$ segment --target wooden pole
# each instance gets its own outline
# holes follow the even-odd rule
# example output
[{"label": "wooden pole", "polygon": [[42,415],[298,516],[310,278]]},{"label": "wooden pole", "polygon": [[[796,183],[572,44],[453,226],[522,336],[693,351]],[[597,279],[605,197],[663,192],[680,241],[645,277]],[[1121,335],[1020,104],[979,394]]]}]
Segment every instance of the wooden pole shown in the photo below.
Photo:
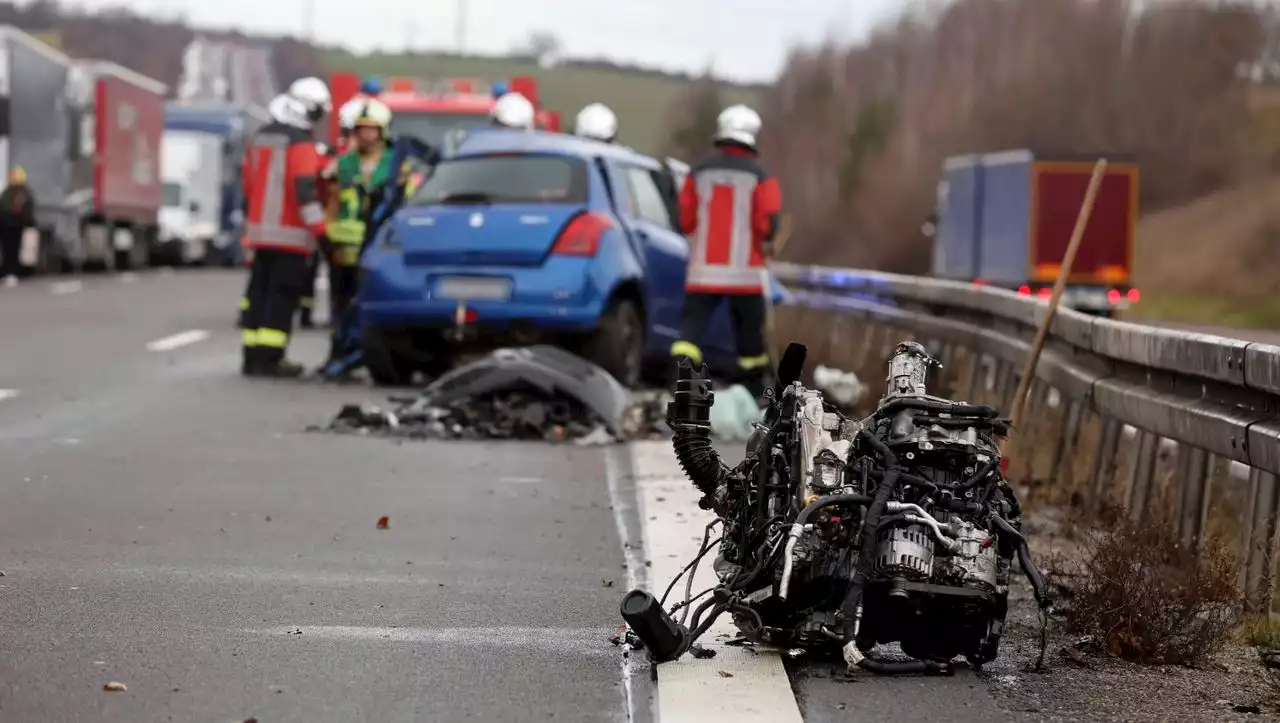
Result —
[{"label": "wooden pole", "polygon": [[1105,158],[1100,158],[1095,166],[1053,289],[1045,315],[1039,327],[1015,393],[1010,418],[1014,428],[1020,422],[1026,398],[1050,328],[1056,315],[1067,281],[1070,276],[1078,250],[1092,213],[1096,199],[1108,165]]}]

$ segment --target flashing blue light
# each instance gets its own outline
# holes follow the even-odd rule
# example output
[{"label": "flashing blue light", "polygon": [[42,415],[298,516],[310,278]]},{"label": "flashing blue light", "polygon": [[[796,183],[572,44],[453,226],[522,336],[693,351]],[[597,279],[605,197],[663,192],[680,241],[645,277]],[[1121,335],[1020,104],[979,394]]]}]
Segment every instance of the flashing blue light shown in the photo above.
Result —
[{"label": "flashing blue light", "polygon": [[370,76],[365,78],[361,85],[360,92],[366,95],[375,96],[380,94],[383,90],[383,84],[381,78],[377,76]]},{"label": "flashing blue light", "polygon": [[504,81],[498,80],[491,83],[491,93],[494,98],[498,98],[506,94],[509,90],[508,84]]}]

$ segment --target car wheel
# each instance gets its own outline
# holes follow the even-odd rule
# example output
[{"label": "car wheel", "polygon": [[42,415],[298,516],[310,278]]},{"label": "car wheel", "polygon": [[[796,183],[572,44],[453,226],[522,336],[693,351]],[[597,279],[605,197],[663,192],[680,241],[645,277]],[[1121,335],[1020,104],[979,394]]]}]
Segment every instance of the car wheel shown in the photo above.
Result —
[{"label": "car wheel", "polygon": [[599,327],[587,345],[587,356],[615,377],[620,383],[629,388],[633,388],[639,383],[643,369],[644,333],[642,317],[635,303],[627,299],[614,299],[599,320]]},{"label": "car wheel", "polygon": [[401,386],[411,381],[413,369],[410,360],[397,352],[384,333],[372,327],[366,327],[361,330],[361,345],[365,365],[374,383],[380,386]]}]

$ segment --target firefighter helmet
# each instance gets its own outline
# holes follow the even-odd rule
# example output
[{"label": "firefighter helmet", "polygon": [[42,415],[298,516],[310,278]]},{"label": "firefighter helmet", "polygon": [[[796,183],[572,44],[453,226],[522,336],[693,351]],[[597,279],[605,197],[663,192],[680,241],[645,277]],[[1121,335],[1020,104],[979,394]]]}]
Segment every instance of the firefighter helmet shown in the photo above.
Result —
[{"label": "firefighter helmet", "polygon": [[338,111],[339,128],[345,131],[349,131],[353,129],[358,118],[367,99],[363,97],[357,97],[343,104]]},{"label": "firefighter helmet", "polygon": [[509,92],[498,99],[491,112],[491,119],[497,125],[518,129],[533,130],[536,112],[531,102],[521,94],[517,92]]},{"label": "firefighter helmet", "polygon": [[719,142],[726,141],[735,142],[750,148],[756,148],[757,137],[762,125],[761,119],[757,112],[747,106],[739,104],[725,109],[718,117],[715,141]]},{"label": "firefighter helmet", "polygon": [[268,105],[268,113],[273,121],[298,128],[310,128],[312,124],[307,117],[307,111],[302,102],[286,93],[276,96]]},{"label": "firefighter helmet", "polygon": [[313,76],[299,79],[293,82],[289,87],[288,94],[304,105],[307,118],[313,124],[318,121],[332,110],[332,98],[327,85],[319,78]]},{"label": "firefighter helmet", "polygon": [[592,103],[583,108],[579,113],[576,119],[574,131],[577,135],[605,142],[612,142],[616,139],[618,128],[617,117],[610,108],[600,103]]},{"label": "firefighter helmet", "polygon": [[387,105],[377,99],[366,99],[360,101],[355,118],[353,120],[352,127],[357,128],[363,126],[375,127],[381,130],[384,136],[388,135],[392,117],[392,112]]}]

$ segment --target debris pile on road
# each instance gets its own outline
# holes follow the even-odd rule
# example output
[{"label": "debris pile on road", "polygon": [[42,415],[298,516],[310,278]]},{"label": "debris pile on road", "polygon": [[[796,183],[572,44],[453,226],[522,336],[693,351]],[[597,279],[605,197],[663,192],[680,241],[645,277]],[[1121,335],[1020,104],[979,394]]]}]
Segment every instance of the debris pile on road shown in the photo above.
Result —
[{"label": "debris pile on road", "polygon": [[564,350],[549,345],[497,350],[484,358],[450,371],[412,398],[392,398],[394,409],[384,409],[371,405],[346,405],[325,429],[330,432],[368,434],[413,439],[499,439],[571,441],[584,445],[603,444],[664,434],[666,394],[630,393],[603,369]]}]

